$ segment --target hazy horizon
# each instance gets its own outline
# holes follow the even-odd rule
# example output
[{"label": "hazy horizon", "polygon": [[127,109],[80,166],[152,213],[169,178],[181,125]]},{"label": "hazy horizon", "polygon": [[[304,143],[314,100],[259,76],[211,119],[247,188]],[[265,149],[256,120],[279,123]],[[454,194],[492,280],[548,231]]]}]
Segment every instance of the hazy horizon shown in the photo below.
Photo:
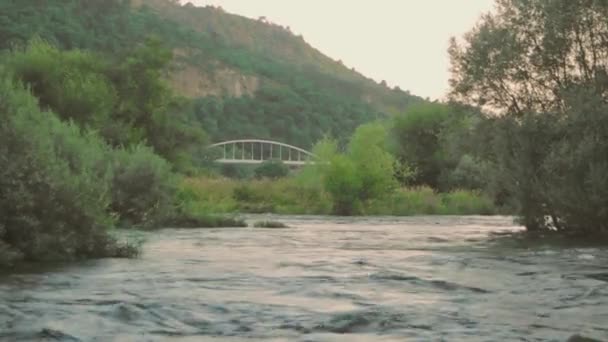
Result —
[{"label": "hazy horizon", "polygon": [[354,2],[345,0],[334,0],[328,3],[317,0],[302,2],[287,2],[282,0],[189,0],[197,6],[213,5],[221,7],[228,12],[256,19],[264,15],[270,22],[289,27],[296,34],[301,34],[308,43],[333,59],[342,61],[346,65],[377,81],[385,80],[389,86],[397,86],[416,95],[433,99],[442,99],[448,89],[449,69],[449,59],[447,54],[448,42],[451,36],[460,36],[473,27],[480,15],[493,8],[493,0],[452,1],[446,0],[406,1],[377,0],[373,4],[369,1]]}]

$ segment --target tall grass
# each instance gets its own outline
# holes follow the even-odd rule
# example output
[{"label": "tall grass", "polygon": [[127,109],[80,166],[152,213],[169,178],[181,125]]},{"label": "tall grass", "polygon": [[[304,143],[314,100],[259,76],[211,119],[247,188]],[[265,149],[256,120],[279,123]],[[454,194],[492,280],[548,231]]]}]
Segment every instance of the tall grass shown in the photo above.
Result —
[{"label": "tall grass", "polygon": [[331,204],[328,196],[322,192],[314,191],[300,184],[295,180],[290,178],[275,180],[236,180],[224,178],[188,178],[182,184],[181,196],[188,196],[192,205],[191,210],[195,212],[220,213],[242,212],[247,213],[311,214],[328,214],[331,209]]},{"label": "tall grass", "polygon": [[[331,197],[320,188],[306,183],[297,178],[287,178],[276,180],[236,180],[224,178],[207,178],[187,178],[182,185],[182,195],[187,195],[193,206],[191,209],[195,212],[216,213],[266,213],[289,214],[311,214],[326,215],[331,213],[332,209]],[[458,190],[447,193],[439,193],[428,187],[417,187],[415,188],[401,188],[382,198],[366,202],[362,206],[360,214],[369,215],[392,215],[399,216],[422,215],[489,215],[497,212],[490,198],[476,191],[464,190]]]}]

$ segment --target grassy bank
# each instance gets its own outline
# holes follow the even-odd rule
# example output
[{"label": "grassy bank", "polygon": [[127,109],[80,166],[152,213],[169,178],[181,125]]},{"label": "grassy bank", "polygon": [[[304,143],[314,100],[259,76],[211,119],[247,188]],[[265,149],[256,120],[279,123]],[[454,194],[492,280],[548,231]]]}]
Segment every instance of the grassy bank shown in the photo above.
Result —
[{"label": "grassy bank", "polygon": [[[193,212],[230,213],[259,213],[328,215],[332,213],[332,197],[320,188],[303,184],[296,178],[287,178],[276,180],[238,180],[223,178],[201,178],[187,178],[182,184],[181,195],[187,197]],[[357,214],[364,215],[394,215],[398,216],[421,215],[489,215],[498,213],[498,209],[493,204],[491,199],[475,191],[459,190],[446,193],[438,193],[427,187],[418,187],[414,188],[401,188],[381,198],[362,203]]]}]

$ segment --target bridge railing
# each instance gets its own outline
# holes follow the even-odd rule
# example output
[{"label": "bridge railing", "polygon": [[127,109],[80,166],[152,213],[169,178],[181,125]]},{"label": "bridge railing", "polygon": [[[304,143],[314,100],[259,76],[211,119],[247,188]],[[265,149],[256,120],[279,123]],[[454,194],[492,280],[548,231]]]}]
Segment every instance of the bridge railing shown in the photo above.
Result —
[{"label": "bridge railing", "polygon": [[218,148],[222,150],[221,158],[216,159],[216,162],[222,163],[247,164],[258,164],[268,160],[279,160],[288,165],[303,165],[309,163],[314,163],[316,156],[312,153],[301,148],[291,145],[275,141],[258,139],[240,139],[238,140],[233,140],[216,143],[209,146],[211,148]]}]

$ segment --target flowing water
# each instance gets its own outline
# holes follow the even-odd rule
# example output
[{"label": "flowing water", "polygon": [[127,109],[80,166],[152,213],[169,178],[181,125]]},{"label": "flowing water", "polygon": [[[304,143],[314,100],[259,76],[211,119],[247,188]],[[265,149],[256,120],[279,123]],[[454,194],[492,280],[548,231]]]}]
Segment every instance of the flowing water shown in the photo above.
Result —
[{"label": "flowing water", "polygon": [[0,341],[376,341],[566,341],[573,333],[608,340],[608,250],[600,248],[528,244],[504,234],[519,230],[508,217],[339,218],[290,216],[274,218],[291,225],[290,229],[261,229],[255,228],[182,230],[170,229],[144,234],[143,256],[133,260],[108,259],[20,272],[0,277]]}]

